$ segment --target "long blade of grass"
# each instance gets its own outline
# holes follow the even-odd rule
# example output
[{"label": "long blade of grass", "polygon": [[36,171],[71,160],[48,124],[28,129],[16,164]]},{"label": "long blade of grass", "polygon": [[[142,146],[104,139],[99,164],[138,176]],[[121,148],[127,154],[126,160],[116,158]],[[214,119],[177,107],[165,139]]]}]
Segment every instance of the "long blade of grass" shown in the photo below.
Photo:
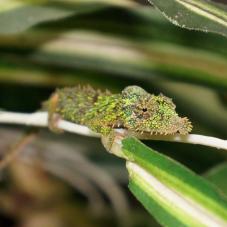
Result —
[{"label": "long blade of grass", "polygon": [[181,27],[189,29],[200,30],[206,32],[212,32],[227,36],[227,9],[226,5],[210,1],[200,0],[167,0],[169,1],[163,0],[148,0],[152,3],[161,11],[163,15],[167,17],[172,23]]},{"label": "long blade of grass", "polygon": [[211,184],[185,167],[173,160],[147,147],[136,139],[134,138],[127,138],[122,141],[123,146],[122,150],[124,155],[129,161],[128,168],[131,180],[129,187],[135,195],[152,214],[165,226],[181,226],[182,224],[186,226],[227,226],[227,201]]},{"label": "long blade of grass", "polygon": [[105,7],[112,5],[124,7],[132,7],[137,4],[132,1],[128,0],[116,1],[108,0],[110,1],[96,0],[91,0],[83,1],[79,0],[75,1],[65,1],[57,0],[59,1],[36,0],[25,1],[15,0],[4,0],[0,2],[0,34],[12,34],[16,33],[21,32],[37,24],[44,22],[62,19],[76,14],[80,14],[87,13],[92,11],[96,11]]},{"label": "long blade of grass", "polygon": [[[27,62],[34,62],[39,65],[46,64],[59,67],[60,66],[73,69],[82,68],[105,73],[111,73],[117,75],[122,75],[129,78],[139,78],[145,80],[153,79],[158,76],[170,79],[200,83],[218,87],[226,89],[227,85],[227,66],[225,58],[203,51],[197,51],[187,48],[183,48],[179,46],[155,42],[147,44],[142,43],[125,39],[116,38],[98,34],[93,32],[78,32],[74,31],[55,38],[53,33],[40,33],[30,32],[27,36],[23,36],[24,46],[21,45],[20,39],[2,39],[1,45],[17,48],[19,50],[24,51],[35,50],[37,42],[41,42],[39,48],[31,54],[23,56],[23,60]],[[42,44],[41,37],[44,37],[47,41]],[[3,56],[6,60],[7,55]],[[11,55],[8,59],[12,59]]]}]

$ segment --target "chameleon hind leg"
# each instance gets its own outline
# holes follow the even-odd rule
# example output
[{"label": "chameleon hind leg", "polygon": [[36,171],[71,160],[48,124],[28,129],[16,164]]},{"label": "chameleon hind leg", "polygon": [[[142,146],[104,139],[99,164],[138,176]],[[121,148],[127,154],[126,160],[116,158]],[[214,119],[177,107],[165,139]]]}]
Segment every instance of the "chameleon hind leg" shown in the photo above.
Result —
[{"label": "chameleon hind leg", "polygon": [[56,93],[54,93],[50,98],[48,102],[49,102],[48,105],[48,126],[50,130],[56,133],[62,133],[63,131],[63,130],[58,128],[57,125],[58,122],[61,118],[61,116],[57,113],[56,112],[58,102],[59,98],[59,95]]}]

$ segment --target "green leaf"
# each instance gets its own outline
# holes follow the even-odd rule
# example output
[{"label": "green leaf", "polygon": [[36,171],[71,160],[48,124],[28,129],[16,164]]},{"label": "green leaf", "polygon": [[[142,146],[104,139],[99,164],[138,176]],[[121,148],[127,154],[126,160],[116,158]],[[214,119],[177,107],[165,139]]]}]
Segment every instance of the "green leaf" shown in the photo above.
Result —
[{"label": "green leaf", "polygon": [[118,1],[114,1],[110,0],[106,2],[101,0],[91,0],[83,1],[79,0],[75,1],[62,1],[54,2],[56,1],[38,0],[23,1],[17,0],[4,0],[0,2],[0,34],[11,34],[21,32],[39,23],[48,21],[61,19],[67,17],[77,14],[87,13],[93,11],[101,9],[109,5],[126,6],[132,7],[135,4],[129,0]]},{"label": "green leaf", "polygon": [[225,162],[214,167],[207,172],[206,172],[204,176],[211,182],[216,186],[227,196],[227,163]]},{"label": "green leaf", "polygon": [[[127,165],[131,179],[129,187],[138,199],[139,199],[152,215],[163,224],[167,226],[181,226],[181,224],[174,225],[168,222],[182,222],[186,226],[200,226],[206,218],[219,222],[227,224],[227,200],[207,181],[203,178],[197,175],[185,167],[173,160],[149,148],[136,139],[134,138],[127,138],[122,141],[123,147],[123,155],[127,157],[130,162]],[[202,212],[205,218],[204,220],[197,217],[195,212]],[[158,211],[154,208],[152,204],[156,207],[161,211]]]},{"label": "green leaf", "polygon": [[[176,213],[175,214],[175,215],[170,212],[172,208],[171,207],[168,211],[168,208],[163,208],[164,204],[162,204],[160,200],[157,199],[157,194],[152,196],[150,193],[146,193],[146,190],[149,190],[149,186],[146,186],[139,178],[135,179],[135,174],[130,180],[129,184],[129,188],[135,196],[144,206],[156,219],[161,224],[164,226],[175,226],[173,227],[181,226],[185,226],[183,222],[177,218]],[[147,188],[145,190],[144,186],[145,187]],[[190,224],[192,223],[187,223]]]},{"label": "green leaf", "polygon": [[48,6],[46,5],[28,4],[17,1],[6,1],[8,0],[1,2],[0,7],[0,34],[7,34],[20,32],[36,24],[49,20],[54,20],[62,18],[69,16],[73,14],[73,10],[67,9]]},{"label": "green leaf", "polygon": [[152,3],[162,12],[164,16],[168,18],[172,23],[181,27],[184,28],[196,30],[200,30],[206,32],[212,32],[227,36],[227,9],[226,5],[209,1],[201,0],[168,0],[170,1],[162,0],[148,0]]},{"label": "green leaf", "polygon": [[29,58],[21,57],[27,63],[32,60],[38,64],[45,62],[53,66],[62,66],[72,68],[83,68],[106,73],[112,72],[112,74],[121,75],[128,78],[136,78],[142,80],[150,80],[156,77],[164,77],[177,80],[186,81],[214,86],[227,89],[227,66],[225,58],[208,52],[188,48],[184,48],[178,45],[174,45],[158,42],[143,43],[126,39],[111,37],[94,32],[90,32],[73,31],[69,33],[58,34],[54,32],[38,30],[28,32],[20,36],[13,37],[0,38],[0,47],[9,48],[13,47],[23,51],[30,50],[35,50],[38,42],[43,43]]}]

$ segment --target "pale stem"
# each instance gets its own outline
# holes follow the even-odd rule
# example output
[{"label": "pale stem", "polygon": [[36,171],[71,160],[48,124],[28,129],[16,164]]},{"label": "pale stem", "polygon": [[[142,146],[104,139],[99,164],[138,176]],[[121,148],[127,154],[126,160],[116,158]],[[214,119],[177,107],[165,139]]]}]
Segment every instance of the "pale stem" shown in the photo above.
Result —
[{"label": "pale stem", "polygon": [[[214,147],[218,149],[222,149],[227,150],[227,140],[219,139],[219,138],[202,135],[192,134],[182,136],[182,135],[177,134],[175,135],[168,136],[162,135],[139,135],[138,138],[140,139],[159,140],[164,141],[177,142],[193,144],[198,144],[211,147]],[[5,124],[16,124],[29,126],[46,127],[48,126],[48,112],[37,112],[29,114],[3,111],[0,111],[0,123]],[[91,137],[100,137],[100,135],[91,131],[88,127],[76,124],[64,120],[60,120],[57,122],[57,126],[65,131]]]}]

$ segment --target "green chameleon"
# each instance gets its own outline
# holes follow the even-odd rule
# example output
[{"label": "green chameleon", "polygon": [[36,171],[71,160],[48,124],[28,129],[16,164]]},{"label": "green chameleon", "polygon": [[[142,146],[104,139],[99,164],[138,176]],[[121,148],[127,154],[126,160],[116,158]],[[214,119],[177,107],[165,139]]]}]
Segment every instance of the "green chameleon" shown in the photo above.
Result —
[{"label": "green chameleon", "polygon": [[184,135],[189,133],[192,129],[191,122],[186,118],[179,117],[175,110],[175,106],[171,99],[161,94],[156,96],[147,92],[139,86],[127,86],[122,92],[117,94],[113,94],[108,91],[104,91],[96,90],[89,86],[83,87],[78,86],[76,87],[57,89],[56,91],[45,104],[45,106],[49,111],[49,128],[56,131],[55,123],[57,118],[61,118],[75,123],[87,126],[93,131],[99,133],[104,136],[110,134],[115,128],[122,128],[134,134],[139,133],[166,135],[178,133]]}]

